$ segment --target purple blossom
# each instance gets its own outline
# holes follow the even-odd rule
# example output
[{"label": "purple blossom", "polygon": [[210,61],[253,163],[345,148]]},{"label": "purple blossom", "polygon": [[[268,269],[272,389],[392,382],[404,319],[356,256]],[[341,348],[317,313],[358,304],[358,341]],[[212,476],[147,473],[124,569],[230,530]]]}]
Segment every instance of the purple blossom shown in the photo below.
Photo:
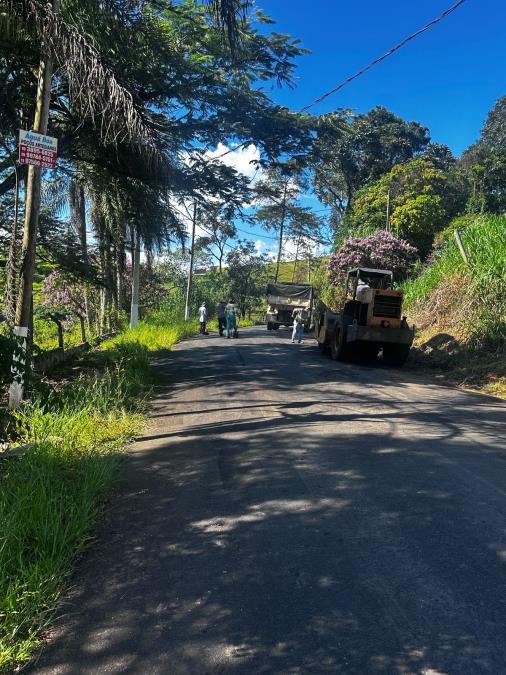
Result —
[{"label": "purple blossom", "polygon": [[[84,316],[85,311],[84,302],[84,289],[83,285],[55,270],[45,278],[42,288],[42,305],[50,309],[78,316]],[[68,323],[72,321],[70,316]]]},{"label": "purple blossom", "polygon": [[329,277],[332,285],[340,285],[342,276],[349,270],[358,267],[365,267],[392,270],[396,278],[404,278],[413,267],[419,251],[406,241],[396,237],[384,230],[367,237],[350,239],[334,254],[330,258],[328,264]]}]

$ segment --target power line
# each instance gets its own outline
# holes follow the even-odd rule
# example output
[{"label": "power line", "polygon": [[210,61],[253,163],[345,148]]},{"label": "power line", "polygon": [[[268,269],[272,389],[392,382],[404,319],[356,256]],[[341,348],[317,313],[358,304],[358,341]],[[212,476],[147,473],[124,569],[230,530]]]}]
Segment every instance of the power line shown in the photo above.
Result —
[{"label": "power line", "polygon": [[305,112],[341,89],[345,86],[377,65],[411,41],[441,21],[456,10],[460,6],[466,1],[464,0],[459,0],[450,7],[439,16],[424,26],[416,32],[403,40],[380,57],[371,62],[365,67],[361,69],[351,76],[344,80],[335,87],[326,93],[322,95],[309,104],[303,107],[300,112]]}]

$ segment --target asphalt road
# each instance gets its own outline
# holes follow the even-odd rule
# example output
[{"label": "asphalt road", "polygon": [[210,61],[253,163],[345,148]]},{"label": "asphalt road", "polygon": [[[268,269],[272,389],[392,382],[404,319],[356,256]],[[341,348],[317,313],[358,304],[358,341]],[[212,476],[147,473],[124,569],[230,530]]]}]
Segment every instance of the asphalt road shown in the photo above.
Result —
[{"label": "asphalt road", "polygon": [[318,352],[313,341],[292,345],[285,330],[271,333],[261,328],[243,330],[238,341],[209,336],[185,342],[158,364],[164,379],[153,405],[151,426],[133,448],[97,543],[83,559],[53,635],[31,672],[46,675],[120,673],[144,674],[267,673],[403,673],[450,674],[506,673],[506,405],[493,399],[424,382],[407,372],[334,363]]}]

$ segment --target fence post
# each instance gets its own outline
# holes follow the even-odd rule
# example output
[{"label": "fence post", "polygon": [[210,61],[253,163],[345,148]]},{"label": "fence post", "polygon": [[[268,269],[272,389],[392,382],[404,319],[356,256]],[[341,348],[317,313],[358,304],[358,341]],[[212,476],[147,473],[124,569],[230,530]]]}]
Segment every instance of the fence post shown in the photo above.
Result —
[{"label": "fence post", "polygon": [[456,242],[459,248],[461,254],[464,261],[467,266],[470,266],[469,258],[461,238],[459,230],[456,227],[454,230],[454,234]]}]

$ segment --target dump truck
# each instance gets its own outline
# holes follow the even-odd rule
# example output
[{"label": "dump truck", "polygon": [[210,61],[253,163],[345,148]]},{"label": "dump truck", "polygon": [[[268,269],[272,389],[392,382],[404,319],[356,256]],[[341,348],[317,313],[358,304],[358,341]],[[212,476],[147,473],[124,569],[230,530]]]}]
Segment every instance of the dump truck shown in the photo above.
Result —
[{"label": "dump truck", "polygon": [[268,306],[266,316],[267,330],[277,330],[281,325],[288,326],[293,325],[293,311],[300,308],[306,311],[307,317],[305,324],[306,331],[308,330],[311,322],[311,313],[313,298],[313,287],[309,284],[281,283],[269,283],[266,291]]},{"label": "dump truck", "polygon": [[323,350],[329,350],[333,360],[349,360],[355,358],[373,360],[382,352],[384,362],[389,365],[400,366],[406,361],[414,338],[414,327],[409,326],[406,317],[402,315],[403,291],[393,288],[393,273],[387,270],[364,268],[350,269],[346,276],[342,306],[336,313],[323,305],[320,306],[316,320],[315,332],[319,347]]}]

